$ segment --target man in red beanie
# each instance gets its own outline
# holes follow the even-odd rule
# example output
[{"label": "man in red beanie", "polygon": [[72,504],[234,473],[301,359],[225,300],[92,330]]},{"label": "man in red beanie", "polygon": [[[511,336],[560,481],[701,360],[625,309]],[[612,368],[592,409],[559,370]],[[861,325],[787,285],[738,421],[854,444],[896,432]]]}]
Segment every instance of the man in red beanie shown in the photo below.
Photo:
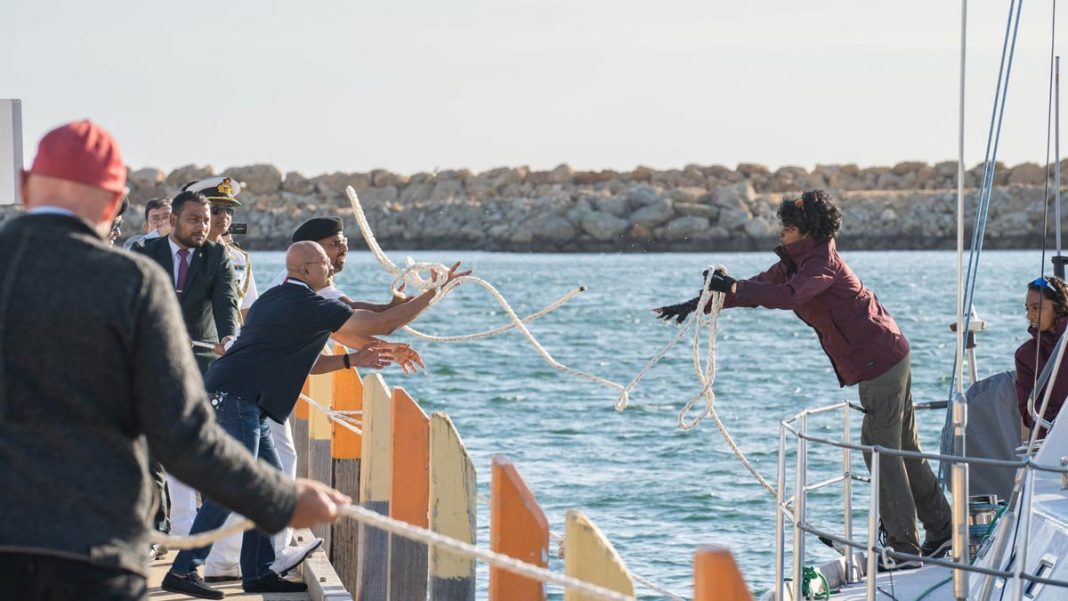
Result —
[{"label": "man in red beanie", "polygon": [[[23,174],[21,193],[28,214],[9,221],[0,231],[0,482],[8,483],[0,497],[0,578],[5,599],[145,600],[149,522],[154,502],[146,473],[149,448],[167,469],[215,501],[246,515],[267,532],[277,532],[287,525],[302,527],[337,519],[337,508],[351,499],[308,479],[294,482],[251,455],[216,424],[167,274],[149,259],[109,248],[106,238],[124,195],[126,170],[121,154],[111,135],[92,122],[83,121],[56,128],[42,139],[32,168]],[[54,340],[64,340],[63,353],[55,353]]]}]

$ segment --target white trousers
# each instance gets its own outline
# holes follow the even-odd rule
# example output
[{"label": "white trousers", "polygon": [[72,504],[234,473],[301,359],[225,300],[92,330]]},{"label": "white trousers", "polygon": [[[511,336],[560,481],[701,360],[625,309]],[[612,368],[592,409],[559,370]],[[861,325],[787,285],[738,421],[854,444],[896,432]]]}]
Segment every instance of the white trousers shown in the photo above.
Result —
[{"label": "white trousers", "polygon": [[167,485],[170,502],[170,513],[171,535],[184,536],[189,534],[194,519],[198,509],[196,491],[168,473],[167,478]]},{"label": "white trousers", "polygon": [[[216,542],[213,546],[205,564],[205,575],[219,575],[225,573],[236,573],[240,571],[240,552],[243,535],[239,533]],[[296,452],[290,423],[288,419],[283,424],[279,424],[268,418],[272,437],[283,472],[292,479],[296,480]],[[272,537],[276,557],[281,556],[283,550],[290,545],[293,529],[287,528]],[[246,518],[232,513],[223,527],[229,527]],[[190,527],[186,526],[186,534]]]}]

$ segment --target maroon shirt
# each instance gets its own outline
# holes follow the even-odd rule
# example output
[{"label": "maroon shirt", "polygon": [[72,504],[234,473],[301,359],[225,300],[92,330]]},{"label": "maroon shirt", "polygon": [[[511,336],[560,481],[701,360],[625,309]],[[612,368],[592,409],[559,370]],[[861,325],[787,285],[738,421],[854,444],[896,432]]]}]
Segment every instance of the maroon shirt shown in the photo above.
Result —
[{"label": "maroon shirt", "polygon": [[797,316],[815,330],[824,351],[830,359],[841,386],[853,385],[882,375],[908,355],[910,346],[897,325],[872,291],[867,290],[837,252],[834,240],[820,242],[808,238],[774,249],[781,260],[764,272],[750,279],[737,281],[736,293],[727,295],[724,307],[764,307],[774,309],[793,310]]},{"label": "maroon shirt", "polygon": [[[1042,332],[1038,339],[1039,346],[1038,369],[1035,368],[1036,350],[1035,327],[1028,328],[1031,338],[1018,348],[1015,355],[1016,373],[1015,386],[1019,411],[1025,425],[1031,429],[1033,422],[1027,410],[1028,398],[1032,390],[1036,373],[1040,374],[1050,356],[1058,340],[1068,325],[1068,317],[1063,317],[1057,320],[1054,331]],[[1044,418],[1049,421],[1055,419],[1068,393],[1068,366],[1063,362],[1054,380],[1054,387]],[[1036,399],[1036,412],[1041,406],[1043,394]]]}]

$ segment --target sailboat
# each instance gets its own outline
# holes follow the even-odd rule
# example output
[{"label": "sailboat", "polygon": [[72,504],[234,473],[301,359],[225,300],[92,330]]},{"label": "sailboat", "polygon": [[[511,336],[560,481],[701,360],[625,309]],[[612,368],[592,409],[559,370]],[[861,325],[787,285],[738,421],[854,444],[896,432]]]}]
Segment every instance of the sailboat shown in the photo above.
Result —
[{"label": "sailboat", "polygon": [[[917,409],[947,409],[941,453],[919,453],[861,445],[851,439],[851,424],[860,408],[849,401],[809,408],[780,421],[776,487],[775,580],[764,599],[782,601],[805,599],[930,601],[957,600],[1068,600],[1068,419],[1041,421],[1053,387],[1031,401],[1032,416],[1049,429],[1042,440],[1037,427],[1021,445],[1011,371],[978,381],[975,368],[975,336],[985,325],[974,316],[972,304],[992,179],[1022,3],[1011,0],[981,185],[978,193],[968,270],[964,270],[964,84],[968,0],[962,0],[960,80],[960,130],[958,171],[957,320],[951,329],[957,333],[952,389],[946,401],[917,404]],[[939,461],[952,498],[953,524],[952,552],[947,558],[918,557],[893,551],[879,542],[879,494],[868,494],[866,536],[854,536],[854,484],[869,484],[869,491],[879,491],[879,455],[885,454]],[[841,487],[841,524],[818,523],[814,512],[806,511],[809,494]],[[815,449],[841,452],[841,471],[830,478],[812,482],[809,460]],[[805,547],[811,534],[837,549],[839,558],[809,566]],[[1059,61],[1051,50],[1050,105],[1051,132],[1059,121]],[[1060,250],[1059,167],[1055,171],[1057,252],[1052,261],[1055,273],[1063,277],[1066,261]],[[900,562],[921,561],[921,568],[878,572],[879,556]],[[872,452],[870,477],[853,471],[856,454]],[[1066,345],[1063,336],[1049,361],[1052,376],[1062,367]],[[964,390],[965,362],[971,386]],[[828,436],[828,424],[840,432]]]}]

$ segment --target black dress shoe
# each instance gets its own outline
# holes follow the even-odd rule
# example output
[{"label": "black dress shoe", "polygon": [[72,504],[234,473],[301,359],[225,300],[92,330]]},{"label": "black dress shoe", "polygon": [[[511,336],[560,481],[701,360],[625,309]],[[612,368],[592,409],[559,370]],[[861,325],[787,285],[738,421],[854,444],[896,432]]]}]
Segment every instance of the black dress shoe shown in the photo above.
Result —
[{"label": "black dress shoe", "polygon": [[296,582],[284,579],[273,572],[268,571],[266,575],[260,577],[252,580],[244,580],[242,583],[242,588],[245,592],[254,593],[266,593],[277,592],[281,593],[292,592],[303,592],[307,590],[307,584],[300,582]]},{"label": "black dress shoe", "polygon": [[165,591],[183,594],[199,598],[219,600],[224,598],[224,593],[207,585],[194,570],[190,573],[183,575],[169,571],[165,576],[160,587]]}]

